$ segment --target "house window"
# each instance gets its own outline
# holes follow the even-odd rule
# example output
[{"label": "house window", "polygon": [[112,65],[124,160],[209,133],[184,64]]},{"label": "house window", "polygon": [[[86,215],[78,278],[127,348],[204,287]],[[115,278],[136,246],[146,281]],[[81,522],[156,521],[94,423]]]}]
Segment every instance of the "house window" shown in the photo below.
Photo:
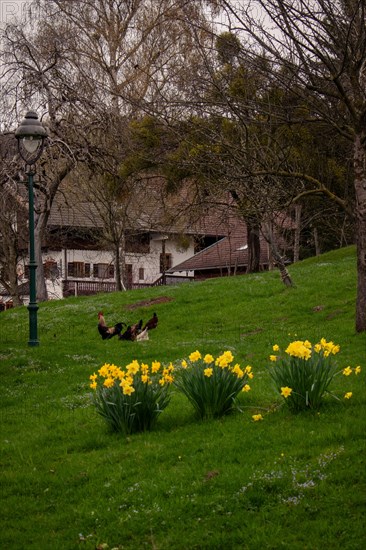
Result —
[{"label": "house window", "polygon": [[150,252],[150,235],[147,233],[141,233],[139,234],[132,234],[126,236],[125,247],[125,251],[129,253],[135,253],[146,254]]},{"label": "house window", "polygon": [[93,276],[97,278],[104,279],[113,279],[114,277],[114,265],[112,264],[101,263],[97,264],[93,264]]},{"label": "house window", "polygon": [[160,272],[163,273],[172,267],[172,255],[169,253],[161,253],[160,256]]},{"label": "house window", "polygon": [[144,280],[145,276],[144,278],[144,269],[145,268],[141,267],[139,269],[139,280]]},{"label": "house window", "polygon": [[75,277],[84,278],[85,276],[85,264],[82,262],[69,262],[67,266],[67,272],[69,277]]}]

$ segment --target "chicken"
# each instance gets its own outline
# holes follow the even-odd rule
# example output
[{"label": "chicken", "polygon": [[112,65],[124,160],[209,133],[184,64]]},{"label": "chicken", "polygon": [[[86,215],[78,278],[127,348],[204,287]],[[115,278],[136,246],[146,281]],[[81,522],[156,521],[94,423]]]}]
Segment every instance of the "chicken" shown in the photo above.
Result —
[{"label": "chicken", "polygon": [[149,328],[146,328],[140,332],[136,337],[136,341],[144,341],[149,340],[148,329]]},{"label": "chicken", "polygon": [[142,325],[143,323],[142,318],[138,323],[131,325],[129,325],[124,333],[119,335],[119,339],[124,340],[128,340],[132,341],[136,340],[137,336],[142,332]]},{"label": "chicken", "polygon": [[111,327],[107,327],[103,313],[101,310],[98,314],[98,331],[101,336],[103,340],[112,338],[112,337],[116,335],[120,336],[122,329],[125,324],[126,323],[120,322]]},{"label": "chicken", "polygon": [[154,313],[152,318],[148,320],[144,326],[143,330],[147,328],[149,330],[155,329],[157,327],[158,323],[158,317],[156,313]]}]

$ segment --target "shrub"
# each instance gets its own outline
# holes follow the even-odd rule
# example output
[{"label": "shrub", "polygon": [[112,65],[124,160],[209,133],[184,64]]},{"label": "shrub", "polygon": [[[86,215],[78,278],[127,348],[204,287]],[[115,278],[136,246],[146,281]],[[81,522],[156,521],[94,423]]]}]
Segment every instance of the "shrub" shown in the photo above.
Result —
[{"label": "shrub", "polygon": [[226,351],[215,359],[211,354],[202,355],[198,350],[189,355],[188,360],[183,360],[176,372],[174,384],[188,399],[193,406],[199,418],[208,418],[219,417],[232,411],[235,406],[235,400],[240,391],[250,391],[247,381],[253,377],[252,367],[248,365],[243,371],[238,363],[234,363],[234,357],[230,351]]},{"label": "shrub", "polygon": [[126,435],[137,432],[146,431],[152,429],[159,415],[169,404],[171,385],[174,379],[172,374],[174,369],[172,364],[165,368],[158,361],[152,362],[151,366],[134,360],[123,369],[111,364],[104,364],[97,373],[90,376],[90,386],[94,391],[93,400],[98,414],[102,416],[113,431],[120,432]]},{"label": "shrub", "polygon": [[[334,360],[334,356],[340,351],[340,346],[326,341],[323,337],[314,347],[308,340],[291,342],[285,350],[287,356],[277,355],[270,355],[271,364],[269,371],[278,391],[284,399],[290,410],[297,412],[307,409],[319,410],[326,393],[336,397],[328,389],[335,375],[342,373],[346,376],[350,375],[354,370],[350,367],[338,370],[337,364]],[[273,352],[280,352],[279,345],[273,345]],[[343,396],[348,399],[353,395],[350,391]],[[361,371],[361,366],[354,369],[355,375]]]}]

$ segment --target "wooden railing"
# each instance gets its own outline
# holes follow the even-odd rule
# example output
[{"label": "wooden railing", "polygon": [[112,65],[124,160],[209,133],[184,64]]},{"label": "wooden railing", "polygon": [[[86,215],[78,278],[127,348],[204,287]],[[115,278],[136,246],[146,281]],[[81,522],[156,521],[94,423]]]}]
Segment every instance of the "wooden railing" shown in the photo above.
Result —
[{"label": "wooden railing", "polygon": [[[68,279],[63,281],[63,297],[92,295],[101,292],[113,292],[117,290],[116,282],[92,281],[87,281]],[[194,281],[193,277],[166,275],[164,276],[160,276],[157,280],[152,283],[133,283],[129,289],[138,289],[148,287],[153,287],[179,283],[189,281]]]},{"label": "wooden railing", "polygon": [[116,282],[88,281],[72,280],[68,279],[68,280],[63,281],[63,297],[92,295],[101,292],[111,292],[116,291]]}]

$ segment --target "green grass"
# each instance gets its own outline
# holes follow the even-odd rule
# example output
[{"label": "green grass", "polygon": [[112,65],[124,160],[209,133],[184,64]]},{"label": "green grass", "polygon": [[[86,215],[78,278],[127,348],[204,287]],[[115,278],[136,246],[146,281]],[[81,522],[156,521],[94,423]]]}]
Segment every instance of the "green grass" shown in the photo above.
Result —
[{"label": "green grass", "polygon": [[[108,548],[165,550],[172,549],[362,549],[366,540],[365,517],[365,424],[366,334],[355,334],[356,259],[353,246],[302,262],[289,268],[296,286],[290,290],[281,283],[278,271],[167,287],[99,295],[41,304],[38,314],[40,347],[28,348],[28,313],[25,307],[0,313],[1,427],[1,547],[18,550],[55,550]],[[251,364],[255,375],[250,393],[241,395],[241,411],[219,420],[198,421],[186,398],[176,392],[152,432],[125,437],[110,433],[90,402],[89,375],[107,361],[122,366],[134,359],[147,362],[177,360],[196,350],[214,355],[230,349],[242,365]],[[354,392],[351,401],[328,399],[319,413],[292,414],[282,406],[266,370],[273,343],[283,346],[296,338],[316,341],[323,337],[342,346],[336,358],[340,366],[363,366],[361,375],[337,378],[331,388],[342,396],[346,390]],[[103,308],[107,322],[147,320],[156,310],[160,323],[147,342],[102,341],[96,330],[97,312]],[[260,412],[265,420],[253,423],[251,415]],[[161,296],[171,300],[159,302]]]}]

